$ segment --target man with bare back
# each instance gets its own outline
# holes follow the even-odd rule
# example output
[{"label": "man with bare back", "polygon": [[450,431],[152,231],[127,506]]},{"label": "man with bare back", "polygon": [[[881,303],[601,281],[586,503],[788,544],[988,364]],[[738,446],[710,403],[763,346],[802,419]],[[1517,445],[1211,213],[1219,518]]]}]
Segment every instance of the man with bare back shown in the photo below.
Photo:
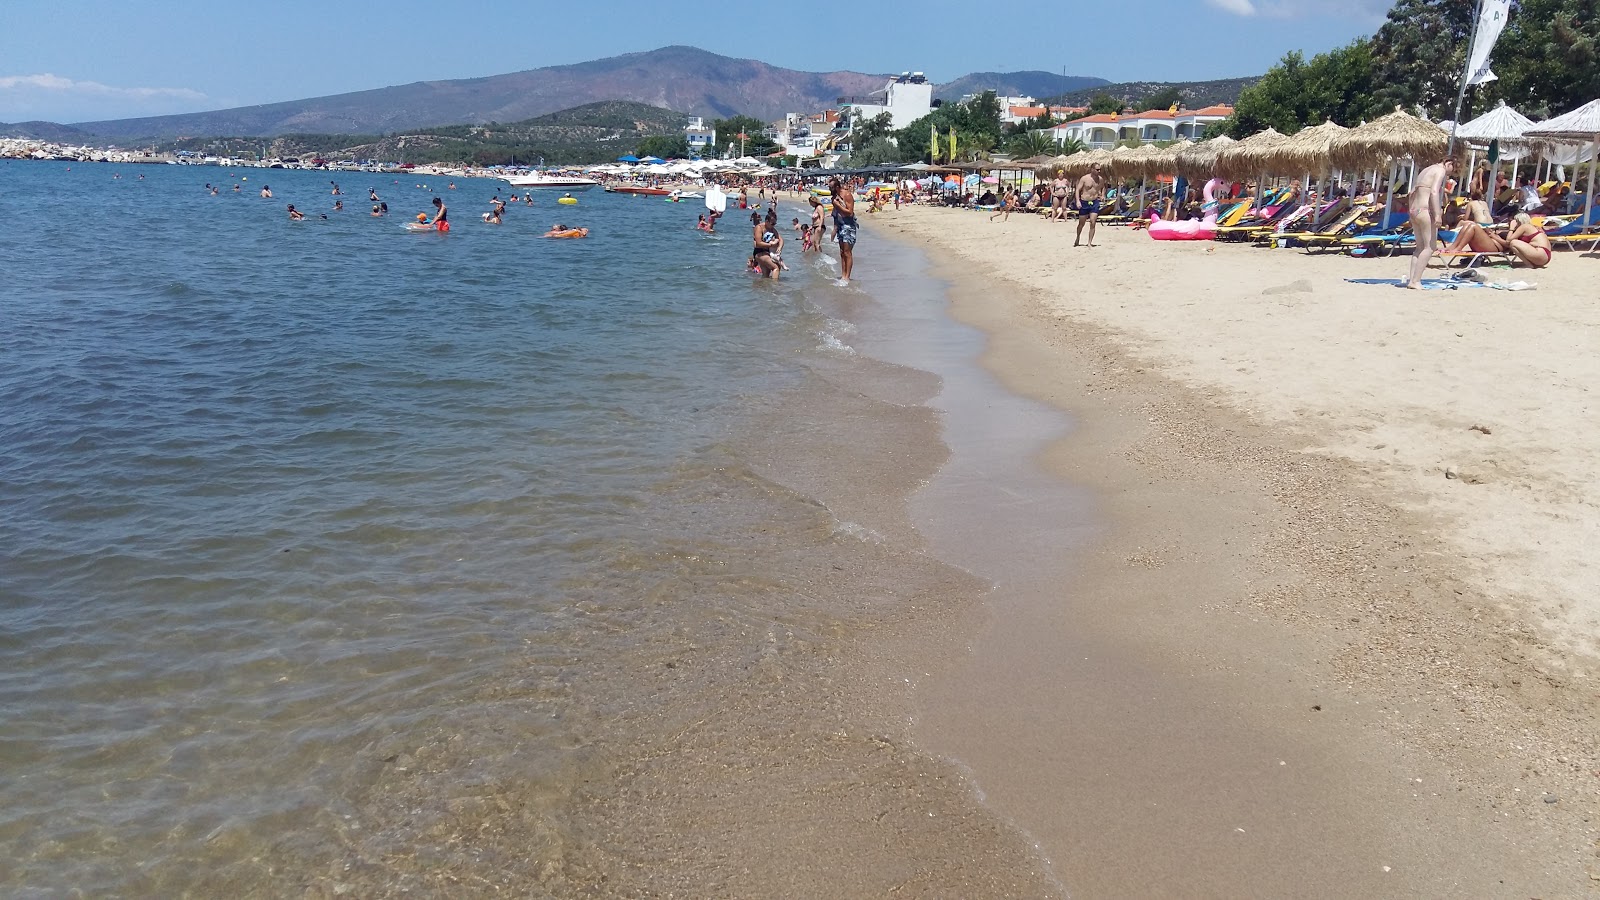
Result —
[{"label": "man with bare back", "polygon": [[1101,165],[1093,164],[1088,173],[1078,180],[1076,191],[1076,198],[1078,210],[1078,223],[1074,246],[1079,246],[1082,238],[1085,223],[1089,227],[1088,246],[1092,247],[1100,205],[1105,195],[1104,181],[1101,175]]},{"label": "man with bare back", "polygon": [[1421,289],[1421,282],[1428,263],[1436,248],[1441,212],[1442,196],[1447,178],[1453,177],[1457,167],[1456,159],[1447,158],[1426,168],[1415,177],[1410,194],[1410,221],[1417,241],[1410,266],[1409,277],[1405,287],[1412,289]]}]

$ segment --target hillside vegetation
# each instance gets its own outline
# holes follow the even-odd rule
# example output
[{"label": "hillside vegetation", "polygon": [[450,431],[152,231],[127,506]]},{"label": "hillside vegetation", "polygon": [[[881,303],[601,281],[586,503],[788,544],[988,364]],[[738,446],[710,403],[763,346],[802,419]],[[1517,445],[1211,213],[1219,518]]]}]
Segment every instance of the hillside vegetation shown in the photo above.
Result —
[{"label": "hillside vegetation", "polygon": [[165,145],[170,149],[222,155],[258,155],[265,144],[268,157],[413,162],[471,163],[479,165],[534,164],[542,159],[552,163],[591,163],[607,161],[632,152],[647,136],[680,135],[688,118],[681,113],[629,101],[601,101],[517,122],[413,129],[382,135],[328,134],[288,134],[266,141],[251,138],[189,139]]}]

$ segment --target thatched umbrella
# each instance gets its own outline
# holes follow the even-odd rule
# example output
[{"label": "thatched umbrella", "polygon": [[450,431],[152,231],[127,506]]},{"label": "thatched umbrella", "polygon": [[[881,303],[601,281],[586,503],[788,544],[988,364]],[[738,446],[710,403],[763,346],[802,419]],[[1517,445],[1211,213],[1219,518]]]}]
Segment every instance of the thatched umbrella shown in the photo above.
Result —
[{"label": "thatched umbrella", "polygon": [[1204,181],[1211,178],[1215,173],[1218,156],[1227,148],[1236,143],[1232,138],[1225,135],[1190,145],[1178,151],[1176,155],[1176,166],[1178,174],[1192,181]]},{"label": "thatched umbrella", "polygon": [[1138,176],[1142,170],[1141,158],[1142,154],[1142,148],[1120,146],[1111,151],[1110,174],[1118,179]]},{"label": "thatched umbrella", "polygon": [[1278,144],[1271,152],[1271,168],[1277,172],[1287,174],[1305,174],[1324,175],[1331,169],[1331,145],[1351,129],[1326,120],[1322,125],[1305,128]]},{"label": "thatched umbrella", "polygon": [[1177,173],[1177,158],[1181,148],[1175,145],[1163,148],[1152,145],[1147,145],[1148,150],[1144,158],[1144,174],[1148,177],[1163,175],[1173,175]]},{"label": "thatched umbrella", "polygon": [[1600,164],[1600,98],[1579,108],[1536,125],[1525,132],[1525,136],[1532,140],[1567,143],[1590,142],[1591,150],[1583,222],[1585,226],[1591,224],[1596,166]]},{"label": "thatched umbrella", "polygon": [[1443,157],[1449,144],[1448,134],[1437,125],[1407,113],[1397,107],[1394,112],[1349,130],[1330,143],[1330,156],[1334,165],[1351,171],[1378,167],[1390,161],[1409,157],[1415,160],[1436,160]]},{"label": "thatched umbrella", "polygon": [[1271,167],[1269,163],[1276,148],[1289,139],[1273,128],[1269,128],[1248,137],[1222,150],[1218,155],[1216,169],[1224,178],[1237,179],[1260,173],[1265,174]]},{"label": "thatched umbrella", "polygon": [[1109,166],[1112,161],[1112,152],[1102,149],[1092,149],[1073,154],[1061,162],[1061,166],[1067,174],[1077,176],[1087,173],[1091,166],[1098,164],[1103,168]]},{"label": "thatched umbrella", "polygon": [[1350,130],[1330,143],[1330,155],[1333,163],[1343,169],[1358,170],[1387,164],[1389,168],[1389,186],[1386,194],[1383,227],[1389,227],[1397,164],[1401,159],[1411,158],[1413,173],[1418,160],[1436,160],[1444,156],[1449,146],[1449,135],[1436,124],[1409,114],[1398,106],[1394,112]]}]

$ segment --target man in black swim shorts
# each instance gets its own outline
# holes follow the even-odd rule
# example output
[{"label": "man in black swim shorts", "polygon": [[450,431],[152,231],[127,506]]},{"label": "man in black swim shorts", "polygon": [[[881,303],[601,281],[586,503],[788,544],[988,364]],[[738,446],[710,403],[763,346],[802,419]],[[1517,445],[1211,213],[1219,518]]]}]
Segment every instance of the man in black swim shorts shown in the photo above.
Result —
[{"label": "man in black swim shorts", "polygon": [[1094,246],[1093,241],[1100,206],[1105,194],[1104,181],[1101,175],[1101,166],[1095,163],[1088,172],[1077,183],[1076,198],[1079,215],[1074,247],[1079,246],[1085,223],[1089,228],[1088,246]]}]

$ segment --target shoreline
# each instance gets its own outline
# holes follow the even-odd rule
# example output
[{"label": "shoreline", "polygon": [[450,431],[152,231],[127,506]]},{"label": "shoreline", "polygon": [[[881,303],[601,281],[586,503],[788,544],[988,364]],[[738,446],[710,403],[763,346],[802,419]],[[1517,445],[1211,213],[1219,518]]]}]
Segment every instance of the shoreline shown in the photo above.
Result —
[{"label": "shoreline", "polygon": [[[1500,607],[1453,567],[1434,516],[1405,508],[1351,462],[1307,451],[1306,440],[1275,423],[1261,423],[1130,350],[1125,336],[1046,304],[1045,292],[1018,283],[978,257],[987,248],[965,229],[916,223],[924,209],[873,220],[873,230],[940,254],[940,275],[951,282],[951,315],[988,336],[983,362],[1009,389],[1070,413],[1080,426],[1040,456],[1042,467],[1092,489],[1105,504],[1111,532],[1092,548],[1075,555],[1082,578],[992,600],[958,674],[919,690],[918,743],[966,766],[993,808],[1036,840],[1070,889],[1091,895],[1305,891],[1313,857],[1326,861],[1316,874],[1360,891],[1518,896],[1523,888],[1562,895],[1593,891],[1595,825],[1582,821],[1595,799],[1592,697],[1550,678],[1545,652],[1517,630],[1501,635]],[[1040,634],[1112,656],[1109,665],[1071,668]],[[1162,772],[1162,738],[1185,743],[1184,776]],[[1147,799],[1165,810],[1141,825],[1140,809],[1114,810]],[[1065,799],[1095,799],[1087,816],[1061,810]],[[1224,809],[1252,820],[1216,834]],[[1193,710],[1223,711],[1230,726],[1218,729]],[[1251,794],[1249,810],[1230,806],[1229,795]],[[1084,720],[1116,739],[1081,735]],[[1095,780],[1076,773],[1087,763],[1106,770]],[[1063,701],[1063,683],[1087,695]],[[1240,766],[1241,753],[1265,767]]]}]

